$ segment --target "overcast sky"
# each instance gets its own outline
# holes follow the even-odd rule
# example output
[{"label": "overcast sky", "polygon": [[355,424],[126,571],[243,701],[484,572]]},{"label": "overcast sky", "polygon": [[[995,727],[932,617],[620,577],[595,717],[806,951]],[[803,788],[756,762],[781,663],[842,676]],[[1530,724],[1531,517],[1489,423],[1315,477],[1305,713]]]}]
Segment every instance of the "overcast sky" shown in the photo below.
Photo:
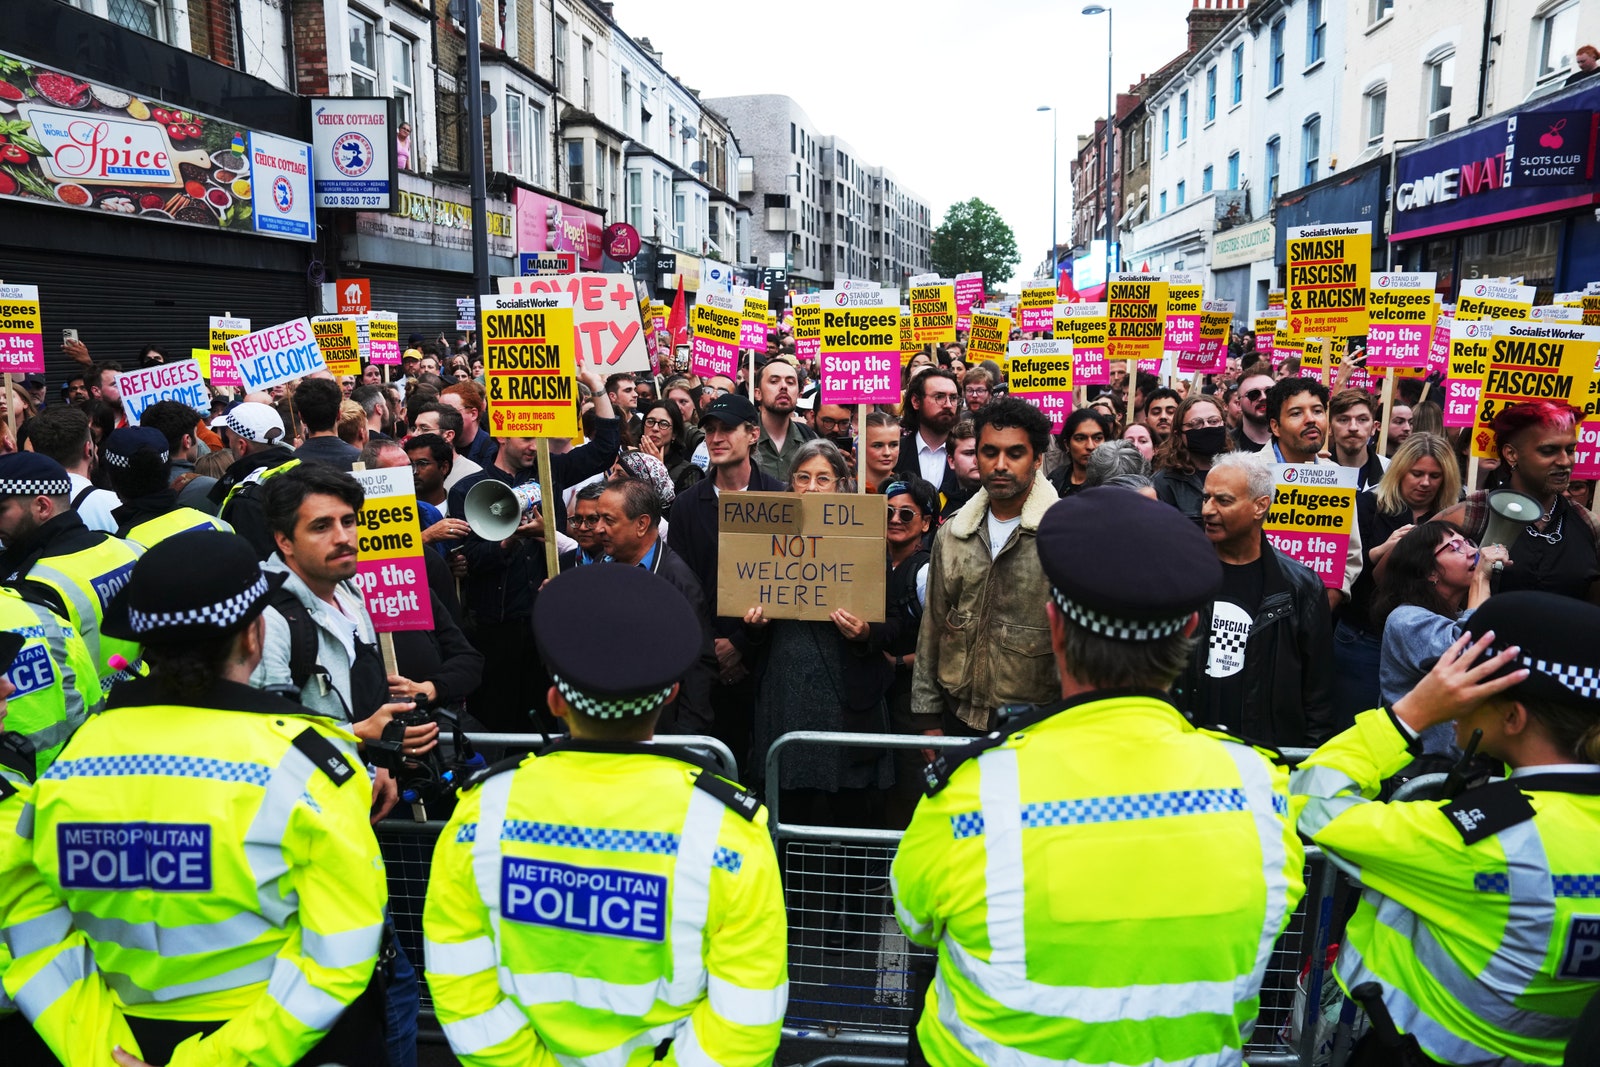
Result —
[{"label": "overcast sky", "polygon": [[[799,4],[710,5],[694,0],[615,0],[615,19],[633,38],[649,37],[670,72],[707,97],[777,92],[794,98],[824,133],[843,137],[870,164],[886,166],[930,204],[936,225],[950,205],[976,195],[996,207],[1015,232],[1024,275],[1044,260],[1051,238],[1051,115],[1034,110],[1041,105],[1060,106],[1058,239],[1071,240],[1069,164],[1076,152],[1076,137],[1106,110],[1105,17],[1081,15],[1085,0],[807,0]],[[1117,13],[1114,77],[1118,92],[1174,57],[1184,48],[1187,0],[1112,0]]]}]

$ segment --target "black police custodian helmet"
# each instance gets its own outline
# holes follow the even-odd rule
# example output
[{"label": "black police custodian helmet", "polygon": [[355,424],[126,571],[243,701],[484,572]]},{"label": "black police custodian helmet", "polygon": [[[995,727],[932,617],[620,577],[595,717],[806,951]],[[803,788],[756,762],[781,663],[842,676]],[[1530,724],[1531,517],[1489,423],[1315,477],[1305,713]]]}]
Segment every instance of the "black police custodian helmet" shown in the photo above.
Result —
[{"label": "black police custodian helmet", "polygon": [[251,545],[238,535],[211,530],[194,530],[172,536],[157,543],[134,564],[128,583],[109,602],[101,629],[108,636],[158,646],[214,640],[242,630],[266,608],[268,594],[286,581],[287,573],[264,573]]},{"label": "black police custodian helmet", "polygon": [[1600,606],[1548,592],[1520,591],[1493,595],[1469,617],[1464,627],[1475,640],[1491,629],[1496,634],[1491,654],[1518,645],[1522,651],[1501,673],[1525,667],[1530,676],[1507,692],[1507,697],[1540,700],[1600,714]]},{"label": "black police custodian helmet", "polygon": [[1193,522],[1171,506],[1120,488],[1095,486],[1050,506],[1035,535],[1037,550],[1055,602],[1067,619],[1099,636],[1123,641],[1151,641],[1180,632],[1192,614],[1214,599],[1222,586],[1222,569],[1214,548]]},{"label": "black police custodian helmet", "polygon": [[[559,692],[577,711],[596,719],[632,719],[660,708],[675,683],[690,671],[700,656],[702,636],[699,620],[685,596],[667,581],[636,566],[606,563],[575,568],[554,578],[538,594],[532,619],[538,649]],[[630,611],[619,616],[602,607],[626,603]]]}]

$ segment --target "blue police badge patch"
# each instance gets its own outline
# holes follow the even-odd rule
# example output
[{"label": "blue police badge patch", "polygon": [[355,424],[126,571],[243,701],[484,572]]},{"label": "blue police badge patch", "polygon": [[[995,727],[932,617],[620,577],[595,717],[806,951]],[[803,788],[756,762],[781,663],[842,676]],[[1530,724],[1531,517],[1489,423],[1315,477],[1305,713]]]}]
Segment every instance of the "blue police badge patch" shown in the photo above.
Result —
[{"label": "blue police badge patch", "polygon": [[134,563],[130,562],[106,573],[93,578],[91,582],[103,612],[112,598],[128,583]]},{"label": "blue police badge patch", "polygon": [[1555,976],[1562,979],[1585,981],[1600,981],[1600,916],[1574,915],[1569,926],[1559,967]]},{"label": "blue police badge patch", "polygon": [[63,888],[87,890],[130,890],[145,889],[163,892],[209,892],[212,888],[212,827],[206,824],[130,823],[62,823],[57,826],[59,878]]},{"label": "blue police badge patch", "polygon": [[15,658],[11,667],[4,675],[14,687],[13,698],[20,698],[39,690],[47,689],[55,684],[56,675],[46,647],[41,644],[22,648]]},{"label": "blue police badge patch", "polygon": [[502,917],[512,920],[580,932],[658,942],[664,941],[668,880],[663,876],[613,869],[578,867],[544,861],[505,856],[502,863],[501,896]]}]

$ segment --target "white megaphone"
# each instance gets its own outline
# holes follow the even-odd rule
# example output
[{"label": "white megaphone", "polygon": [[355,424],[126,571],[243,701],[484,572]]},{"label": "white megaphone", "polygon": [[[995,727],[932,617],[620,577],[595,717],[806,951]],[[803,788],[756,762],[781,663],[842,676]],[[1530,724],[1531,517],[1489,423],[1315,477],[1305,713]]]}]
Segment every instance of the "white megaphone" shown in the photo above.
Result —
[{"label": "white megaphone", "polygon": [[484,540],[501,541],[515,533],[519,526],[533,520],[541,505],[541,491],[538,481],[530,481],[513,487],[491,478],[486,478],[471,488],[464,498],[464,517],[472,531]]},{"label": "white megaphone", "polygon": [[[1489,515],[1483,539],[1484,545],[1499,544],[1509,549],[1518,537],[1521,528],[1543,518],[1542,506],[1533,497],[1518,491],[1507,489],[1500,489],[1489,492],[1486,499]],[[1492,563],[1492,569],[1497,572],[1503,570],[1503,564],[1499,561]]]}]

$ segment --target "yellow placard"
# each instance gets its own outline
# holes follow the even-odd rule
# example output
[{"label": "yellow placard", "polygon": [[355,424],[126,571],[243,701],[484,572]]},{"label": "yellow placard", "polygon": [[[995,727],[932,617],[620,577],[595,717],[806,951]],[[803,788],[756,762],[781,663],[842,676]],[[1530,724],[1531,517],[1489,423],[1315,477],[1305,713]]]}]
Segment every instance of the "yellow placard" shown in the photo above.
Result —
[{"label": "yellow placard", "polygon": [[1107,298],[1109,325],[1106,358],[1115,360],[1162,359],[1163,353],[1168,291],[1168,283],[1162,275],[1119,273],[1107,284]]},{"label": "yellow placard", "polygon": [[1588,415],[1600,414],[1600,383],[1596,379],[1596,360],[1600,353],[1600,328],[1571,324],[1538,324],[1496,320],[1490,345],[1489,366],[1483,382],[1473,437],[1475,448],[1481,435],[1488,431],[1496,415],[1509,405],[1532,400],[1551,400],[1575,406]]},{"label": "yellow placard", "polygon": [[1003,363],[1006,356],[1012,322],[1009,317],[1001,314],[974,309],[971,314],[967,348],[969,363],[988,358]]},{"label": "yellow placard", "polygon": [[1465,282],[1459,293],[1454,316],[1456,321],[1470,321],[1484,319],[1526,320],[1531,319],[1535,287],[1482,282]]},{"label": "yellow placard", "polygon": [[822,310],[820,304],[795,304],[792,310],[794,320],[793,335],[797,342],[802,340],[819,341],[821,336]]},{"label": "yellow placard", "polygon": [[1019,329],[1030,332],[1050,329],[1053,321],[1053,311],[1058,296],[1053,280],[1043,279],[1044,283],[1025,286],[1021,288],[1017,306]]},{"label": "yellow placard", "polygon": [[481,297],[484,369],[488,402],[489,432],[494,436],[571,438],[578,433],[575,339],[571,296],[563,292],[512,296],[486,295]]},{"label": "yellow placard", "polygon": [[1593,326],[1600,325],[1600,294],[1586,294],[1581,298],[1582,320],[1583,325]]},{"label": "yellow placard", "polygon": [[1268,289],[1267,298],[1267,309],[1272,310],[1283,311],[1285,307],[1285,303],[1286,293],[1284,289],[1278,288]]},{"label": "yellow placard", "polygon": [[1304,346],[1304,338],[1296,337],[1290,334],[1284,320],[1278,319],[1273,338],[1272,362],[1275,367],[1291,357],[1301,357],[1303,368]]},{"label": "yellow placard", "polygon": [[1279,464],[1275,466],[1274,496],[1263,529],[1276,548],[1307,566],[1321,578],[1326,588],[1338,589],[1343,586],[1350,537],[1354,523],[1355,499],[1357,495],[1357,470],[1339,465]]},{"label": "yellow placard", "polygon": [[191,348],[191,357],[199,366],[202,377],[209,380],[211,376],[210,363],[212,352],[211,348]]},{"label": "yellow placard", "polygon": [[899,321],[900,335],[900,353],[902,367],[908,365],[911,359],[923,349],[923,345],[917,342],[915,335],[914,322],[914,316],[908,308],[902,307],[900,311]]},{"label": "yellow placard", "polygon": [[1323,377],[1328,364],[1326,357],[1327,344],[1324,338],[1307,337],[1302,339],[1301,362],[1301,373],[1307,376]]},{"label": "yellow placard", "polygon": [[357,375],[361,371],[356,320],[354,316],[315,316],[311,320],[313,334],[330,373],[336,376]]},{"label": "yellow placard", "polygon": [[915,339],[919,345],[954,342],[956,338],[956,324],[955,292],[953,284],[933,284],[929,285],[913,285],[910,290],[909,305]]},{"label": "yellow placard", "polygon": [[1367,301],[1370,281],[1372,224],[1368,223],[1324,224],[1289,228],[1286,241],[1287,267],[1287,314],[1290,333],[1296,336],[1364,336],[1368,330]]}]

